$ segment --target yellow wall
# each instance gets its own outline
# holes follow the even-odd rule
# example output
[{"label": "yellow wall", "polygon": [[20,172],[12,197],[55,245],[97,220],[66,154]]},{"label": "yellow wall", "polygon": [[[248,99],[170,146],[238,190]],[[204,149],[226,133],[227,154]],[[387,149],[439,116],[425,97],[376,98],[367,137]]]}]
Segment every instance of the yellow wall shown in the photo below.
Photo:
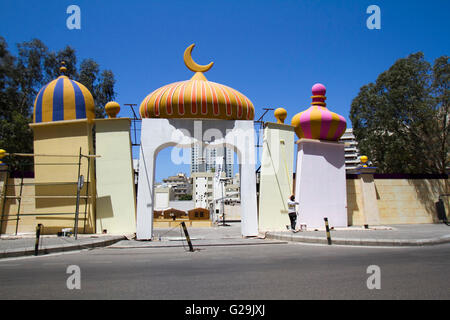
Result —
[{"label": "yellow wall", "polygon": [[[5,202],[3,219],[8,219],[7,221],[3,221],[1,233],[4,234],[15,234],[17,221],[15,216],[17,213],[19,201],[15,198],[8,198]],[[22,193],[23,197],[20,206],[20,213],[35,213],[34,185],[26,185],[35,181],[28,178],[23,181],[25,185],[23,186]],[[17,232],[20,233],[25,233],[34,232],[37,224],[35,216],[20,216]],[[7,197],[14,197],[20,195],[20,188],[21,178],[9,178],[7,182],[8,185],[7,190]],[[1,193],[2,197],[0,203],[0,212],[3,207],[3,193],[5,189],[3,189],[3,184],[1,184],[2,189]]]},{"label": "yellow wall", "polygon": [[[34,134],[35,174],[35,195],[37,196],[35,204],[37,213],[75,213],[77,188],[78,167],[80,148],[83,155],[93,154],[92,124],[85,120],[75,120],[71,121],[62,121],[47,123],[31,124]],[[80,195],[85,198],[87,184],[89,180],[89,199],[87,205],[84,199],[80,199],[78,232],[95,233],[95,184],[94,159],[90,159],[89,178],[87,178],[88,166],[88,159],[82,156],[80,174],[84,176],[85,183]],[[36,223],[42,223],[45,228],[45,233],[55,233],[66,227],[74,228],[74,215],[48,215],[36,217]],[[56,156],[38,156],[40,155],[58,155]]]},{"label": "yellow wall", "polygon": [[[383,179],[376,179],[375,183],[380,214],[380,220],[383,224],[424,223],[429,223],[438,222],[435,204],[440,194],[449,193],[448,181],[441,179],[410,179],[412,180],[400,179],[391,180]],[[449,213],[448,197],[443,200],[447,204],[446,209],[447,217]]]},{"label": "yellow wall", "polygon": [[[375,185],[377,201],[380,217],[380,224],[413,224],[438,222],[435,204],[440,194],[450,193],[448,180],[440,179],[375,179]],[[364,213],[362,207],[361,183],[360,179],[347,179],[347,207],[348,211],[349,225],[361,225],[365,224]],[[449,197],[443,198],[446,208],[447,218],[449,215]]]},{"label": "yellow wall", "polygon": [[360,179],[346,179],[347,197],[347,201],[348,223],[350,225],[364,225],[364,217],[362,207],[363,209],[362,201],[360,183]]}]

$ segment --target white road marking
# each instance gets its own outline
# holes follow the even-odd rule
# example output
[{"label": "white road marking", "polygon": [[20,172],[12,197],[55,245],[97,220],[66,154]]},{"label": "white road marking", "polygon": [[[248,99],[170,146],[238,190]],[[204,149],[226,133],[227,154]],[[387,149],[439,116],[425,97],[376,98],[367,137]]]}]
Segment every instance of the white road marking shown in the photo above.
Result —
[{"label": "white road marking", "polygon": [[380,248],[389,249],[408,248],[412,248],[415,246],[378,246],[358,245],[353,245],[333,244],[332,245],[317,243],[310,243],[294,241],[289,243],[297,245],[314,246],[333,247],[340,247],[359,248]]},{"label": "white road marking", "polygon": [[64,252],[47,254],[43,255],[33,256],[35,255],[18,257],[10,258],[4,258],[0,259],[0,266],[2,262],[13,261],[21,260],[34,259],[38,259],[42,258],[53,257],[63,255],[78,253],[88,250],[89,249],[85,249],[81,250],[71,251]]}]

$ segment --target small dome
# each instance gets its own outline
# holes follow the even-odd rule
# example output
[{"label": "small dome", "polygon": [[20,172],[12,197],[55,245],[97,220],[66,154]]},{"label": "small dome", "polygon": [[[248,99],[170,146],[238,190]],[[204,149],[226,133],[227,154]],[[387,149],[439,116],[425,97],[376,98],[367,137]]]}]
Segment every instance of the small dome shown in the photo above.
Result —
[{"label": "small dome", "polygon": [[116,118],[116,117],[120,110],[120,104],[114,101],[110,101],[112,102],[108,102],[105,106],[105,110],[109,118]]},{"label": "small dome", "polygon": [[326,89],[324,85],[317,83],[312,88],[312,106],[306,110],[295,115],[292,119],[291,123],[295,128],[295,132],[299,138],[318,139],[332,141],[337,141],[344,133],[346,129],[346,121],[344,117],[328,110],[325,103],[326,97],[325,98]]},{"label": "small dome", "polygon": [[[95,103],[92,95],[86,87],[80,83],[70,79],[66,75],[62,75],[44,86],[37,95],[34,103],[33,122],[35,123],[81,119],[95,119]],[[64,73],[66,69],[63,65],[60,70]]]},{"label": "small dome", "polygon": [[284,122],[287,116],[287,111],[283,108],[278,108],[274,111],[274,115],[277,120],[277,124],[278,123],[284,124]]},{"label": "small dome", "polygon": [[194,45],[190,45],[186,50],[184,56],[184,60],[187,67],[197,73],[189,80],[169,84],[158,89],[149,94],[140,104],[140,114],[142,118],[176,118],[211,119],[234,120],[253,120],[254,116],[254,107],[250,100],[244,95],[236,90],[221,84],[208,81],[202,72],[208,71],[212,67],[213,62],[206,66],[197,65],[192,59],[191,52]]}]

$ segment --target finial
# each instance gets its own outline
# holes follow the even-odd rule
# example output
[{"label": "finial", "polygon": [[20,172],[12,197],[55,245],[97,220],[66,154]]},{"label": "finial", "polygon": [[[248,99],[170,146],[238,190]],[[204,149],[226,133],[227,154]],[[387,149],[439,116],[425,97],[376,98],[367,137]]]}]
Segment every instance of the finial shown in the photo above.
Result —
[{"label": "finial", "polygon": [[200,65],[195,62],[192,58],[191,54],[195,44],[192,44],[185,50],[184,55],[184,62],[185,64],[188,68],[189,69],[194,72],[205,72],[209,70],[210,70],[214,63],[215,62],[211,62],[207,65]]},{"label": "finial", "polygon": [[109,102],[105,105],[105,110],[109,118],[116,118],[120,110],[120,106],[117,102],[113,101]]},{"label": "finial", "polygon": [[[7,152],[3,149],[0,149],[0,159],[3,159],[5,157],[6,153]],[[2,161],[0,161],[0,164],[2,164]]]},{"label": "finial", "polygon": [[326,95],[325,97],[326,92],[326,88],[323,84],[319,83],[316,83],[312,88],[312,92],[313,96],[311,97],[312,99],[312,105],[317,105],[325,107],[327,103],[323,102],[326,100]]},{"label": "finial", "polygon": [[67,71],[67,69],[65,65],[66,65],[65,61],[61,61],[61,65],[60,69],[59,69],[62,74],[65,74]]},{"label": "finial", "polygon": [[363,156],[360,157],[360,161],[363,163],[363,167],[367,167],[367,164],[366,164],[368,160],[368,157],[363,155]]},{"label": "finial", "polygon": [[283,108],[278,108],[274,111],[274,115],[277,120],[277,123],[282,124],[284,124],[284,122],[287,116],[287,111]]}]

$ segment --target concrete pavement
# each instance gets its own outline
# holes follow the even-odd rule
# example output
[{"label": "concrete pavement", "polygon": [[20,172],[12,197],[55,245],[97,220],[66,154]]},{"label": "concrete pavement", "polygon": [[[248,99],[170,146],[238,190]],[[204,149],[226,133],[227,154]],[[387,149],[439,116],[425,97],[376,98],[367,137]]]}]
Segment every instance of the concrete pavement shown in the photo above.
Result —
[{"label": "concrete pavement", "polygon": [[[419,299],[444,300],[450,298],[448,273],[450,244],[421,247],[378,247],[306,245],[290,242],[285,244],[269,245],[203,247],[192,253],[179,248],[143,248],[115,249],[111,247],[80,251],[69,254],[59,254],[28,258],[0,259],[0,299],[127,299],[180,300],[186,305],[197,303],[188,300],[225,300],[232,304],[240,304],[239,300],[259,300],[251,303],[266,303],[262,300],[335,299]],[[79,266],[80,289],[70,289],[66,283],[74,276],[66,270],[71,266]],[[369,266],[380,267],[380,290],[367,287],[374,272],[368,272]],[[165,316],[173,310],[173,306],[154,305],[149,310],[161,309]],[[185,313],[175,313],[173,318],[186,319]],[[280,319],[276,313],[271,319]],[[287,308],[292,314],[293,306]],[[268,314],[273,309],[268,307]],[[338,310],[331,308],[330,312]]]},{"label": "concrete pavement", "polygon": [[[49,235],[41,236],[39,246],[38,255],[86,249],[90,249],[98,247],[102,247],[111,245],[126,238],[125,236],[97,235],[79,235],[77,240],[73,237],[60,237]],[[27,235],[11,236],[2,236],[0,239],[0,258],[7,258],[34,255],[35,253],[35,236],[28,234]]]},{"label": "concrete pavement", "polygon": [[[416,224],[414,225],[396,225],[371,227],[367,230],[362,227],[352,227],[335,229],[330,231],[332,244],[337,245],[386,246],[423,246],[450,243],[450,227],[443,224]],[[94,235],[82,235],[76,240],[72,237],[43,236],[41,239],[39,255],[108,246],[112,248],[150,248],[187,247],[186,239],[180,226],[173,228],[154,228],[154,241],[144,241],[128,240],[132,236]],[[187,228],[194,248],[212,246],[233,246],[267,244],[282,244],[288,242],[327,244],[326,230],[306,231],[295,233],[289,231],[261,233],[258,237],[242,238],[240,230],[240,223],[228,223],[227,227],[221,225],[208,228]],[[15,257],[34,254],[35,237],[31,234],[17,237],[13,236],[1,236],[0,241],[0,258]]]},{"label": "concrete pavement", "polygon": [[[363,227],[358,227],[338,228],[330,231],[332,244],[339,245],[385,246],[417,246],[434,245],[446,243],[450,243],[450,226],[442,224],[413,224],[380,226],[374,226],[367,229]],[[315,231],[304,231],[293,233],[289,231],[277,232],[267,232],[264,236],[268,239],[272,239],[308,243],[328,244],[326,231],[323,229]]]}]

